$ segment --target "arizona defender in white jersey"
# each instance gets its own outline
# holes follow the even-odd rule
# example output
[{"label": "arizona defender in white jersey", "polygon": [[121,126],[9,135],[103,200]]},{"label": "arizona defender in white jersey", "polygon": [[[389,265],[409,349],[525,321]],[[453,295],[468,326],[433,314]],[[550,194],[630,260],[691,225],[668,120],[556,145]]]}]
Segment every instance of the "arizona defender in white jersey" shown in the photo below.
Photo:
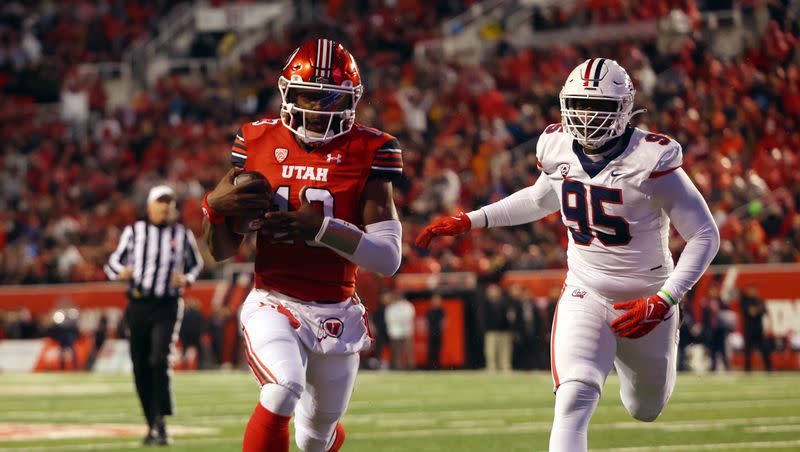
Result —
[{"label": "arizona defender in white jersey", "polygon": [[[567,278],[557,307],[551,335],[551,366],[556,396],[554,419],[550,440],[550,451],[587,451],[587,425],[597,405],[604,382],[614,364],[621,379],[620,399],[633,418],[653,422],[665,407],[675,385],[679,318],[677,305],[710,264],[719,247],[719,233],[704,200],[681,167],[682,159],[681,145],[667,137],[630,126],[635,91],[627,72],[613,60],[598,58],[585,61],[571,72],[560,94],[562,123],[548,126],[537,142],[536,152],[542,174],[534,184],[502,200],[467,214],[439,219],[427,227],[417,239],[417,246],[427,247],[434,236],[462,234],[473,228],[509,226],[532,222],[560,210],[569,237]],[[671,222],[687,243],[678,263],[674,266],[667,242]]]}]

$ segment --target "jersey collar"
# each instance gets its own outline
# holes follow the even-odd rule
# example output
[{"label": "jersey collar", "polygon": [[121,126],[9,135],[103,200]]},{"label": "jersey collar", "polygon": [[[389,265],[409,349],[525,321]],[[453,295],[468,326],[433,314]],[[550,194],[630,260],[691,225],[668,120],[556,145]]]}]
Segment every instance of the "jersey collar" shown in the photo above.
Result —
[{"label": "jersey collar", "polygon": [[572,144],[572,149],[578,158],[582,167],[587,174],[592,178],[601,172],[612,161],[623,153],[627,148],[635,128],[629,125],[625,131],[602,159],[595,162],[586,155],[582,147],[577,141],[573,139]]}]

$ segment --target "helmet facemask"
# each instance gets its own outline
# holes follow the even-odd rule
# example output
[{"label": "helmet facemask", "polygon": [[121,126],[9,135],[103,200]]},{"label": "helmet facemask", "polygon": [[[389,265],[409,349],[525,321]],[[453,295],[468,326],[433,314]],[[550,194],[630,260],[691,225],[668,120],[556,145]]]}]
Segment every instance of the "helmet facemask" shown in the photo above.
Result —
[{"label": "helmet facemask", "polygon": [[[355,114],[356,106],[363,92],[362,86],[353,87],[351,81],[346,81],[340,86],[322,83],[311,83],[305,82],[297,76],[293,76],[292,81],[280,76],[279,83],[279,89],[282,99],[280,117],[283,125],[298,136],[305,143],[312,146],[318,146],[326,143],[350,131],[355,121]],[[299,104],[312,107],[303,109]]]},{"label": "helmet facemask", "polygon": [[593,150],[599,148],[609,141],[622,135],[632,116],[633,94],[620,97],[605,96],[565,95],[562,91],[560,98],[562,125],[565,131],[571,135],[584,148]]}]

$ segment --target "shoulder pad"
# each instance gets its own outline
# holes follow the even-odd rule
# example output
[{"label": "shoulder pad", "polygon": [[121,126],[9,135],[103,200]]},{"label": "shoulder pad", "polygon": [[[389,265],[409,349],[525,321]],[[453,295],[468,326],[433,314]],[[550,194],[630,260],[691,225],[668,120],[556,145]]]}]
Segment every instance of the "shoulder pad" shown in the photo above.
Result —
[{"label": "shoulder pad", "polygon": [[363,124],[355,123],[352,130],[360,134],[370,134],[377,137],[386,136],[391,136],[383,132],[374,128],[362,125]]},{"label": "shoulder pad", "polygon": [[246,141],[249,141],[257,139],[263,135],[268,130],[270,130],[276,126],[282,126],[280,119],[263,119],[247,123],[242,126],[242,130]]},{"label": "shoulder pad", "polygon": [[541,170],[550,175],[556,168],[551,168],[553,162],[549,162],[548,156],[552,155],[552,148],[557,142],[563,139],[566,134],[571,140],[571,137],[563,131],[562,125],[559,123],[555,123],[547,126],[537,140],[536,147],[537,167]]},{"label": "shoulder pad", "polygon": [[656,178],[672,172],[681,167],[682,163],[682,147],[677,141],[663,134],[646,133],[643,141],[649,144],[647,147],[648,152],[655,152],[654,158],[655,162],[650,173],[650,178]]}]

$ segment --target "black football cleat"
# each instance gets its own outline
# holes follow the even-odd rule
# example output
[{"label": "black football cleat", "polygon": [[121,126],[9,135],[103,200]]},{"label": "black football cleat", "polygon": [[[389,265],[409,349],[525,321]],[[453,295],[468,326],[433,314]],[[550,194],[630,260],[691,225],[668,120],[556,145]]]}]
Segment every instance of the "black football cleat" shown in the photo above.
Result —
[{"label": "black football cleat", "polygon": [[167,435],[165,422],[163,416],[158,416],[155,420],[155,444],[159,446],[166,446],[172,444],[172,439]]},{"label": "black football cleat", "polygon": [[158,438],[154,430],[151,429],[148,433],[143,440],[143,445],[148,446],[152,446],[157,444]]},{"label": "black football cleat", "polygon": [[162,446],[167,446],[172,444],[173,442],[172,438],[166,435],[160,436],[162,435],[156,436],[156,440],[155,445]]}]

